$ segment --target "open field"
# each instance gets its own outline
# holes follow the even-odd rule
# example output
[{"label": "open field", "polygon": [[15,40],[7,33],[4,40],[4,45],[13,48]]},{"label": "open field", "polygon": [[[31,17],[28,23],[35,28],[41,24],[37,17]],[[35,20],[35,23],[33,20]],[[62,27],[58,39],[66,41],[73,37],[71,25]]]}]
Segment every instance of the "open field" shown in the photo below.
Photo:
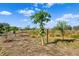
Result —
[{"label": "open field", "polygon": [[[56,33],[54,30],[54,32],[50,30],[49,31],[48,37],[49,35],[48,39],[49,37],[49,44],[44,45],[46,46],[41,46],[40,38],[39,34],[39,30],[27,30],[23,32],[18,32],[17,31],[16,36],[14,34],[10,33],[9,33],[7,37],[8,37],[6,40],[5,36],[0,36],[0,55],[3,56],[28,56],[26,55],[31,56],[64,56],[69,55],[67,56],[72,55],[79,55],[79,42],[77,37],[77,40],[76,40],[72,42],[62,42],[60,41],[56,43],[58,44],[56,44],[52,42],[58,38],[60,39],[61,38],[61,34],[57,34],[60,32],[57,31]],[[73,34],[74,31],[73,32],[71,31],[70,35],[69,34],[68,30],[65,34],[65,39],[66,37],[73,38],[70,36],[72,32]],[[76,34],[76,31],[74,34],[75,36],[77,34],[78,36],[78,30]],[[45,38],[46,40],[46,37]]]},{"label": "open field", "polygon": [[79,7],[79,3],[63,3],[65,4],[57,3],[1,3],[0,6],[0,56],[67,56],[65,55],[70,56],[79,56],[79,13],[78,9],[79,11],[78,5]]}]

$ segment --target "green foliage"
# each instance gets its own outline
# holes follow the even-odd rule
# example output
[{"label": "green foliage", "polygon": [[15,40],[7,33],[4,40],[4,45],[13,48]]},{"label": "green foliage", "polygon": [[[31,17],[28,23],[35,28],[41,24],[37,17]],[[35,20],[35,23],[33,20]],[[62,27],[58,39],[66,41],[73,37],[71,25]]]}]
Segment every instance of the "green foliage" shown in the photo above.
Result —
[{"label": "green foliage", "polygon": [[35,30],[37,28],[33,27],[32,30]]},{"label": "green foliage", "polygon": [[[31,18],[35,24],[39,24],[40,28],[40,34],[42,37],[42,39],[45,35],[46,34],[45,31],[44,27],[45,23],[48,23],[46,22],[50,21],[51,16],[49,16],[51,15],[46,12],[42,10],[43,11],[40,11],[32,16],[31,17]],[[42,44],[43,46],[44,44],[44,39],[41,40]]]},{"label": "green foliage", "polygon": [[2,34],[4,29],[3,25],[4,24],[0,23],[0,34]]},{"label": "green foliage", "polygon": [[10,25],[7,23],[0,23],[0,34],[6,33],[10,31]]},{"label": "green foliage", "polygon": [[39,23],[42,24],[40,23],[45,24],[42,22],[48,22],[49,21],[51,16],[49,16],[51,15],[46,12],[42,10],[42,11],[39,12],[32,16],[31,15],[31,20],[32,18],[33,22],[37,24],[38,23]]},{"label": "green foliage", "polygon": [[48,23],[46,22],[50,21],[50,16],[51,18],[50,14],[49,14],[46,12],[42,10],[42,11],[39,12],[32,16],[31,17],[31,18],[35,24],[39,23],[40,25],[40,35],[43,36],[45,35],[44,27],[45,23]]},{"label": "green foliage", "polygon": [[42,37],[46,35],[45,31],[46,30],[42,29],[40,30],[40,34]]},{"label": "green foliage", "polygon": [[65,31],[63,30],[66,30],[68,26],[66,22],[64,21],[58,21],[57,25],[57,29],[61,31],[62,37],[64,40],[64,35]]},{"label": "green foliage", "polygon": [[19,31],[19,28],[14,26],[12,28],[11,26],[11,31],[13,31],[14,35],[18,29]]},{"label": "green foliage", "polygon": [[10,25],[6,23],[3,23],[4,28],[5,32],[9,32],[10,30]]},{"label": "green foliage", "polygon": [[57,25],[57,29],[61,30],[61,31],[65,30],[68,26],[66,22],[64,21],[58,21]]},{"label": "green foliage", "polygon": [[75,34],[77,35],[73,35],[70,37],[77,39],[79,39],[79,34]]},{"label": "green foliage", "polygon": [[58,21],[57,25],[57,29],[59,29],[63,35],[65,29],[67,28],[67,23],[64,21]]}]

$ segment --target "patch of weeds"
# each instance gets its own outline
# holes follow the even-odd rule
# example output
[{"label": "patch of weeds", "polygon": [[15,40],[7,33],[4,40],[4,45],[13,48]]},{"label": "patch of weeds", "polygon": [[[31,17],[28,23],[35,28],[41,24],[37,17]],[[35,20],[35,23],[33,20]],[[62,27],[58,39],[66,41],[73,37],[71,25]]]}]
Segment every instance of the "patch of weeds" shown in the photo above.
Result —
[{"label": "patch of weeds", "polygon": [[70,37],[77,39],[79,39],[79,34],[75,35],[73,35]]},{"label": "patch of weeds", "polygon": [[64,42],[63,41],[64,45],[69,46],[69,42]]}]

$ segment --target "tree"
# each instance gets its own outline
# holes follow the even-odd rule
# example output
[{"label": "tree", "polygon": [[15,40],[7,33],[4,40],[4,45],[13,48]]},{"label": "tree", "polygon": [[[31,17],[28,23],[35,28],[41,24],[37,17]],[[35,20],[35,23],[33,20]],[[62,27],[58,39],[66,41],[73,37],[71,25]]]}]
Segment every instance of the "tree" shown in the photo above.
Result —
[{"label": "tree", "polygon": [[[40,11],[32,16],[31,16],[31,18],[36,25],[38,23],[40,27],[40,34],[42,38],[41,38],[41,43],[42,43],[42,45],[44,45],[44,37],[46,33],[45,33],[45,29],[44,28],[45,23],[47,23],[48,21],[50,21],[50,18],[51,18],[50,14],[48,14],[48,13],[42,10],[42,11]],[[42,39],[43,38],[43,39]]]},{"label": "tree", "polygon": [[3,25],[4,24],[0,23],[0,35],[3,34]]},{"label": "tree", "polygon": [[1,36],[3,34],[5,34],[5,38],[7,39],[8,33],[10,30],[10,25],[7,23],[0,23],[0,32]]},{"label": "tree", "polygon": [[5,33],[10,31],[10,25],[7,23],[0,23],[0,33]]},{"label": "tree", "polygon": [[74,31],[75,30],[79,30],[79,25],[75,26],[73,26]]},{"label": "tree", "polygon": [[7,39],[8,33],[10,30],[10,25],[7,23],[2,23],[4,27],[3,26],[5,34],[5,38]]},{"label": "tree", "polygon": [[60,30],[62,35],[62,39],[64,40],[64,35],[65,31],[63,30],[66,30],[68,26],[67,23],[68,22],[62,21],[58,21],[57,25],[57,29],[59,29]]},{"label": "tree", "polygon": [[20,29],[19,28],[14,26],[12,27],[11,28],[12,32],[13,30],[13,35],[14,33],[16,37],[16,31]]},{"label": "tree", "polygon": [[66,29],[68,30],[72,30],[72,27],[69,25],[67,25]]},{"label": "tree", "polygon": [[3,23],[2,22],[5,33],[8,33],[10,30],[10,25],[7,23]]}]

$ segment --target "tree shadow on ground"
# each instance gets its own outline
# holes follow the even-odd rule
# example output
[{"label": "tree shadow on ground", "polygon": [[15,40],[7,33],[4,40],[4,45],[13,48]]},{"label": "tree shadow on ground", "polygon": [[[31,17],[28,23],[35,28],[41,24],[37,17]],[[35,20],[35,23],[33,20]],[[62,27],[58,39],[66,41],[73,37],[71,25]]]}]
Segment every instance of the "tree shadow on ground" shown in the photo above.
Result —
[{"label": "tree shadow on ground", "polygon": [[59,42],[64,42],[68,43],[73,42],[76,40],[74,39],[63,39],[65,40],[60,39],[56,39],[52,42],[48,42],[47,44],[57,44]]}]

